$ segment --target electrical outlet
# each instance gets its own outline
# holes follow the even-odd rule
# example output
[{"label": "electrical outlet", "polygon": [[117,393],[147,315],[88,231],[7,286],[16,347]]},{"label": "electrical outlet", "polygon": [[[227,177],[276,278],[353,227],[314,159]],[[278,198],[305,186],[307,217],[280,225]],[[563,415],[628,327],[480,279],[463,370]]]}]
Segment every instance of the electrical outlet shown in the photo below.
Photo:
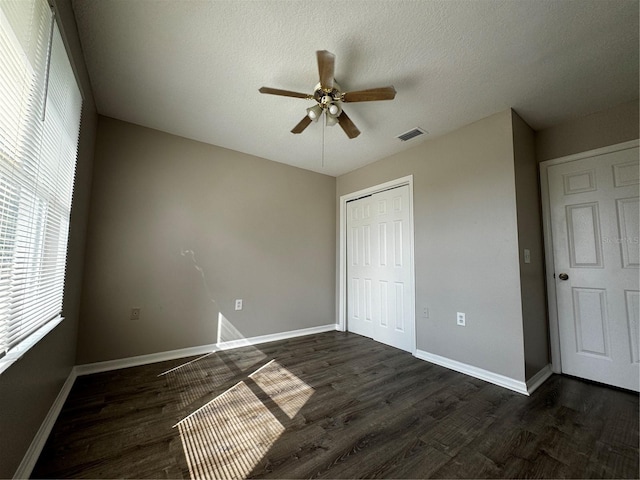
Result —
[{"label": "electrical outlet", "polygon": [[462,326],[466,326],[466,317],[465,313],[459,312],[457,312],[457,325]]},{"label": "electrical outlet", "polygon": [[242,310],[243,306],[243,300],[241,299],[236,299],[235,302],[235,310],[237,311]]},{"label": "electrical outlet", "polygon": [[429,317],[429,312],[428,307],[425,306],[423,309],[422,317],[428,319]]},{"label": "electrical outlet", "polygon": [[140,318],[141,312],[141,308],[137,307],[133,308],[132,307],[130,314],[130,320],[139,320]]}]

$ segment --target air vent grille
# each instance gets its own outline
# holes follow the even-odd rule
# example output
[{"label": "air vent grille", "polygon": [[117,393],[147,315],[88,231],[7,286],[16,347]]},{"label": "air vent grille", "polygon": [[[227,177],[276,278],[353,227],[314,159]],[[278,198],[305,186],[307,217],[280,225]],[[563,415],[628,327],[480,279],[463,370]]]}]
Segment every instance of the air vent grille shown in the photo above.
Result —
[{"label": "air vent grille", "polygon": [[402,141],[407,141],[427,133],[426,131],[420,128],[417,127],[396,137]]}]

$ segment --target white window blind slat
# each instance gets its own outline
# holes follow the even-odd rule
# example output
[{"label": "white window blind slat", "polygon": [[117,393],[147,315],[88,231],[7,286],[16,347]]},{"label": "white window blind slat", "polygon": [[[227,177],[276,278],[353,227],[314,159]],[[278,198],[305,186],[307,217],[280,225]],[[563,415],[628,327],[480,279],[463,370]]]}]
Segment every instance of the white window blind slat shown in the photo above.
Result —
[{"label": "white window blind slat", "polygon": [[[45,0],[0,0],[0,355],[10,356],[13,349],[22,350],[21,343],[33,344],[28,337],[61,314],[70,211],[73,189],[82,100],[60,33],[52,19],[51,10]],[[0,372],[5,368],[0,357]]]}]

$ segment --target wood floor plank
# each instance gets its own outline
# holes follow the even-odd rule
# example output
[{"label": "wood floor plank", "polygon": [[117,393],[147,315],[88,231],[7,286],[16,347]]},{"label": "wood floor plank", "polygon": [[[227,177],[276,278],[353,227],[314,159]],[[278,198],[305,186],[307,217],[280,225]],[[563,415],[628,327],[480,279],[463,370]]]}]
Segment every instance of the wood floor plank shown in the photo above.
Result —
[{"label": "wood floor plank", "polygon": [[361,428],[358,437],[353,439],[350,448],[342,450],[341,454],[335,457],[331,465],[326,465],[324,471],[319,471],[316,477],[321,478],[333,478],[337,475],[341,478],[373,478],[398,456],[405,456],[405,451],[410,449],[415,440],[415,435],[410,431],[414,428],[418,428],[422,420],[418,415],[408,415],[404,412],[395,412],[389,414],[384,420],[378,423],[368,423],[365,428]]},{"label": "wood floor plank", "polygon": [[80,377],[75,383],[33,471],[34,478],[280,478],[639,478],[638,394],[554,374],[530,398],[417,359],[409,354],[344,331],[326,333]]},{"label": "wood floor plank", "polygon": [[419,440],[414,440],[407,448],[398,455],[391,459],[383,466],[376,471],[372,473],[371,478],[432,478],[434,473],[451,460],[451,457],[425,444]]}]

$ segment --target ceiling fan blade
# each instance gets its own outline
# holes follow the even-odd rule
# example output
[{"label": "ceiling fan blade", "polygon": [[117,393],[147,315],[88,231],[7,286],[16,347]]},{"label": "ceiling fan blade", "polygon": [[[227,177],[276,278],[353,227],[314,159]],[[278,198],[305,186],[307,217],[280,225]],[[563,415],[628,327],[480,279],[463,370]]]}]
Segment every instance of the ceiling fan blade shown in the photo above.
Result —
[{"label": "ceiling fan blade", "polygon": [[342,96],[342,102],[364,102],[368,101],[391,100],[395,98],[396,92],[395,88],[392,86],[375,88],[351,92],[345,92]]},{"label": "ceiling fan blade", "polygon": [[313,96],[308,94],[278,89],[267,87],[262,87],[259,89],[259,93],[277,95],[282,96],[299,98],[308,99],[313,99]]},{"label": "ceiling fan blade", "polygon": [[357,137],[361,133],[359,130],[347,115],[344,109],[338,117],[339,124],[350,139]]},{"label": "ceiling fan blade", "polygon": [[330,92],[334,86],[334,77],[335,55],[325,50],[316,52],[320,79],[320,85],[323,90]]},{"label": "ceiling fan blade", "polygon": [[307,116],[305,116],[291,131],[292,133],[297,134],[301,133],[311,124],[312,120]]}]

